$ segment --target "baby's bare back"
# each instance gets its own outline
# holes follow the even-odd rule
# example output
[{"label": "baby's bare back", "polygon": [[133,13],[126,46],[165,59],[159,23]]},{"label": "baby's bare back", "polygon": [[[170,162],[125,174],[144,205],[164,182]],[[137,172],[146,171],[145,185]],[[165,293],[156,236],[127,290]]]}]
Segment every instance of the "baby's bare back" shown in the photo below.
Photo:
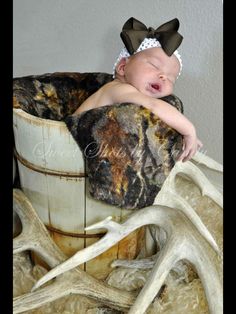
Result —
[{"label": "baby's bare back", "polygon": [[108,105],[112,105],[112,104],[117,101],[114,101],[113,98],[111,95],[115,94],[112,92],[115,91],[116,87],[117,84],[113,81],[108,83],[103,86],[96,92],[86,99],[82,104],[74,113],[74,115],[77,114],[79,114],[85,111],[87,111],[96,108]]},{"label": "baby's bare back", "polygon": [[[141,94],[134,87],[129,84],[123,83],[117,80],[113,81],[108,83],[103,86],[96,92],[86,99],[82,104],[74,113],[74,115],[79,114],[85,111],[100,107],[114,104],[118,103],[134,101],[134,103],[138,103],[135,100],[135,93]],[[134,95],[130,97],[130,95]]]}]

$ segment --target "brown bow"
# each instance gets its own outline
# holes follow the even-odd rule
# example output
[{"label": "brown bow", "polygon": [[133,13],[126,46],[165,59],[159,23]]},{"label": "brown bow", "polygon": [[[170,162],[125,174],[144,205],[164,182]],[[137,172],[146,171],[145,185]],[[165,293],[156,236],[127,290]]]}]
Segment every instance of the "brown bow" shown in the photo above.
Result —
[{"label": "brown bow", "polygon": [[143,23],[132,17],[126,21],[123,27],[120,35],[123,42],[126,48],[131,55],[136,51],[142,42],[146,38],[156,38],[160,43],[163,49],[168,56],[171,56],[173,53],[179,46],[182,42],[183,38],[177,31],[179,27],[179,20],[176,18],[159,26],[156,30],[151,27],[147,28]]}]

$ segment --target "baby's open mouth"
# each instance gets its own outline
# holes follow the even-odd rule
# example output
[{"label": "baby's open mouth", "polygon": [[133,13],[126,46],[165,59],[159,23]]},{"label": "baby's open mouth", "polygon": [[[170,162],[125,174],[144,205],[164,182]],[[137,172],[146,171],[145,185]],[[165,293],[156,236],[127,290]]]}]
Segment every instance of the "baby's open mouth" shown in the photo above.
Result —
[{"label": "baby's open mouth", "polygon": [[151,84],[151,87],[157,91],[160,91],[160,85],[158,84]]}]

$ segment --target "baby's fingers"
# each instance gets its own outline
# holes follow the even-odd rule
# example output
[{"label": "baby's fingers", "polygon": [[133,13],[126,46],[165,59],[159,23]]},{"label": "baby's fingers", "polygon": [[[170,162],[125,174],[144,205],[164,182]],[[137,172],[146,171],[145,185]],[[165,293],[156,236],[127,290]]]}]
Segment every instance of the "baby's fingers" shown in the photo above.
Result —
[{"label": "baby's fingers", "polygon": [[189,150],[184,149],[181,155],[179,156],[178,161],[184,161],[189,154]]},{"label": "baby's fingers", "polygon": [[192,150],[183,158],[182,162],[185,162],[189,160],[195,155],[196,151]]},{"label": "baby's fingers", "polygon": [[178,159],[178,161],[180,161],[185,162],[189,160],[195,155],[196,151],[196,149],[185,149]]}]

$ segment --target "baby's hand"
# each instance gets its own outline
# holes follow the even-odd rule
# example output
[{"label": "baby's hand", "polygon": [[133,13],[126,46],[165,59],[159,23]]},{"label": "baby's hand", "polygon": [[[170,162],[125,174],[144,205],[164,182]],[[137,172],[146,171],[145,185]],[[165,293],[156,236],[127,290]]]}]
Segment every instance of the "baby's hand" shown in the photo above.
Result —
[{"label": "baby's hand", "polygon": [[195,132],[193,132],[193,134],[184,135],[183,151],[178,159],[178,161],[180,161],[184,162],[189,160],[194,156],[198,149],[202,147],[203,145],[199,139],[197,137]]}]

